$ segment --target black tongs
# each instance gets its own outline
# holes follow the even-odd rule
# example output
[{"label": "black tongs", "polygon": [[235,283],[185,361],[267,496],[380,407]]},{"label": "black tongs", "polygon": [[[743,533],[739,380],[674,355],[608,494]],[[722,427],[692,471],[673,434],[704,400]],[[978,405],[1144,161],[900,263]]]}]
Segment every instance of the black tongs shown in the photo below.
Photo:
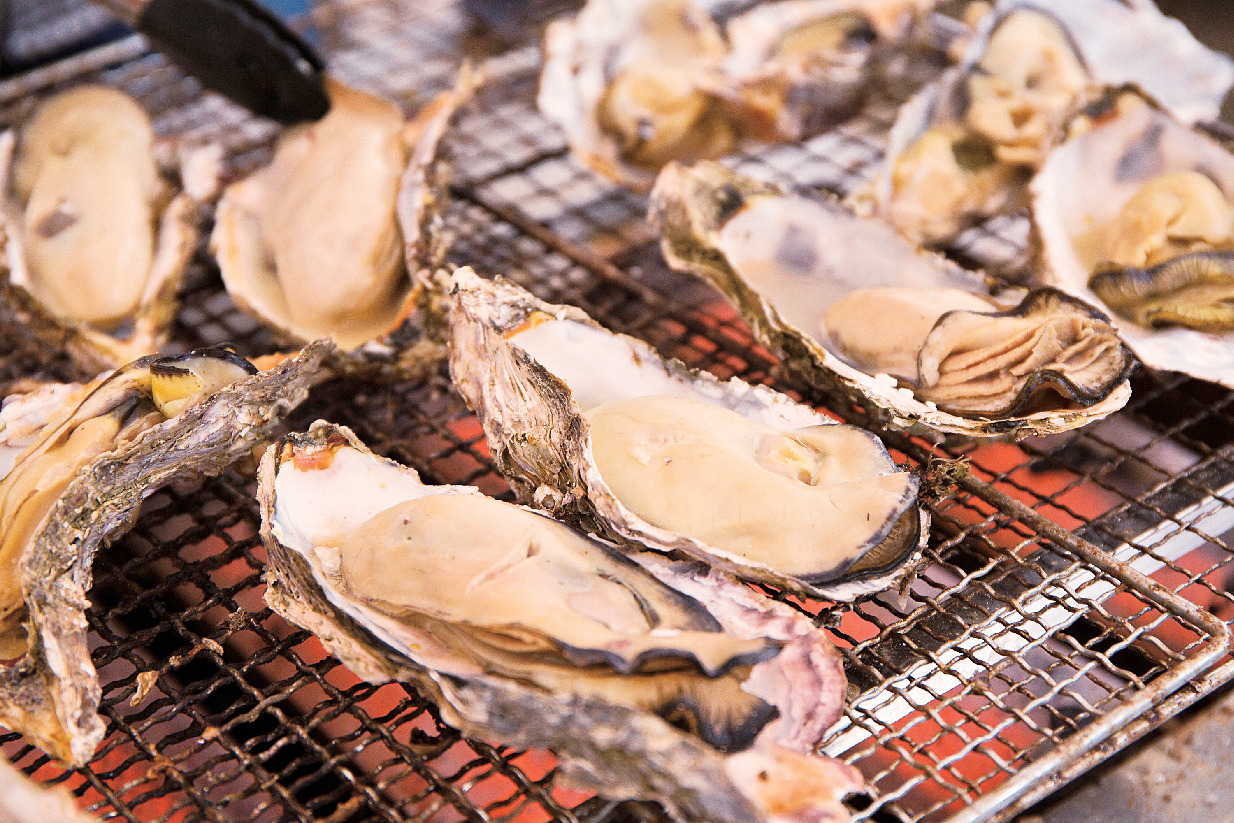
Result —
[{"label": "black tongs", "polygon": [[147,37],[157,49],[206,86],[257,113],[285,123],[316,119],[324,115],[330,106],[320,77],[325,63],[302,38],[288,28],[278,16],[253,0],[96,0]]}]

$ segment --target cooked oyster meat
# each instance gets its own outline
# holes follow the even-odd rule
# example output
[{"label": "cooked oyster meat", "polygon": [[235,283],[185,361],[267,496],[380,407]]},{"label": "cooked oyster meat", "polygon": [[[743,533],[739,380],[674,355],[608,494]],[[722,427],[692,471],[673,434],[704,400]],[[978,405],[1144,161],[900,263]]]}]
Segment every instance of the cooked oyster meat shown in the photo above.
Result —
[{"label": "cooked oyster meat", "polygon": [[1127,4],[1119,0],[1000,0],[984,20],[962,63],[928,86],[901,109],[891,133],[887,159],[872,189],[874,209],[915,243],[943,245],[972,224],[1026,205],[1028,181],[1060,138],[1068,120],[1087,99],[1104,88],[1133,83],[1152,92],[1169,108],[1190,121],[1214,117],[1234,77],[1234,62],[1200,45],[1178,21],[1165,17],[1150,3]]},{"label": "cooked oyster meat", "polygon": [[860,429],[828,425],[783,431],[756,423],[731,410],[680,397],[648,395],[609,402],[586,411],[593,456],[601,477],[621,504],[656,527],[687,535],[741,559],[812,583],[879,565],[879,551],[853,562],[859,547],[882,544],[894,532],[917,483],[911,474],[897,470],[890,459],[872,448],[871,439]]},{"label": "cooked oyster meat", "polygon": [[[270,324],[283,339],[298,344],[319,337],[332,337],[347,354],[339,367],[360,366],[365,346],[375,355],[402,346],[389,336],[416,312],[420,293],[415,274],[438,263],[442,248],[438,213],[445,198],[441,141],[450,123],[478,85],[478,76],[465,66],[454,89],[440,94],[409,122],[395,104],[328,78],[327,86],[332,108],[320,121],[288,128],[279,139],[270,164],[227,188],[220,202],[211,241],[228,293],[240,306]],[[423,351],[407,351],[406,365],[414,371],[422,358],[439,359],[441,352],[428,345]]]},{"label": "cooked oyster meat", "polygon": [[205,349],[178,357],[144,357],[87,386],[41,387],[27,396],[9,398],[0,412],[0,444],[6,469],[0,481],[0,655],[0,721],[67,763],[79,765],[89,760],[104,732],[97,713],[101,692],[87,642],[84,614],[94,553],[104,540],[115,539],[132,524],[144,497],[175,479],[217,473],[252,450],[321,377],[321,363],[333,347],[320,342],[262,374],[228,349]]},{"label": "cooked oyster meat", "polygon": [[652,218],[663,235],[663,251],[671,265],[706,277],[734,302],[769,347],[782,353],[791,369],[823,387],[843,391],[900,427],[917,421],[939,430],[976,435],[1055,431],[1079,425],[1122,406],[1127,396],[1126,376],[1132,362],[1106,317],[1088,304],[1053,290],[1034,291],[1016,302],[992,298],[980,277],[936,256],[923,254],[885,224],[856,216],[836,202],[792,195],[707,162],[688,169],[674,164],[665,169],[652,195]]},{"label": "cooked oyster meat", "polygon": [[[60,93],[41,105],[16,139],[12,132],[4,138],[5,222],[9,298],[38,331],[67,342],[70,353],[89,370],[112,366],[155,351],[165,337],[172,314],[175,290],[197,237],[195,196],[177,191],[155,162],[155,134],[149,116],[132,97],[104,86],[82,86]],[[213,186],[213,165],[197,163],[209,180],[193,181],[197,197]]]},{"label": "cooked oyster meat", "polygon": [[[755,821],[848,819],[838,800],[861,784],[854,769],[810,753],[839,711],[844,679],[836,652],[808,620],[723,577],[651,559],[647,568],[529,509],[489,499],[471,487],[425,486],[414,471],[373,455],[346,429],[318,421],[307,434],[290,435],[263,458],[259,494],[271,565],[267,598],[273,608],[318,633],[327,647],[366,680],[408,680],[438,701],[447,720],[465,731],[519,745],[551,747],[562,759],[564,776],[602,795],[660,800],[677,820]],[[786,785],[763,790],[745,771],[752,768],[771,775],[806,778],[818,791],[803,793]]]},{"label": "cooked oyster meat", "polygon": [[1054,150],[1032,184],[1034,228],[1039,239],[1041,281],[1110,309],[1126,342],[1148,366],[1181,371],[1234,386],[1234,237],[1234,155],[1133,91],[1110,94],[1079,115],[1070,126],[1068,139]]},{"label": "cooked oyster meat", "polygon": [[451,375],[481,420],[498,463],[522,498],[555,514],[593,525],[615,540],[695,557],[740,577],[818,597],[845,598],[882,588],[906,573],[919,553],[924,533],[916,502],[917,476],[896,466],[880,440],[863,430],[841,425],[764,387],[752,387],[736,379],[726,382],[663,359],[646,343],[602,329],[580,312],[543,303],[510,283],[483,280],[468,270],[458,270],[453,280]]}]

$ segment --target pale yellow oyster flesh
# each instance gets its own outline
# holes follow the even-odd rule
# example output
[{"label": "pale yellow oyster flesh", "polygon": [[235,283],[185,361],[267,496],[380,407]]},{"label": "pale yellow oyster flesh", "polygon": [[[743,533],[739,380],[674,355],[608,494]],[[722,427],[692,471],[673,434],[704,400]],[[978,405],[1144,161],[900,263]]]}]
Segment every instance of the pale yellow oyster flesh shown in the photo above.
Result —
[{"label": "pale yellow oyster flesh", "polygon": [[874,552],[852,564],[857,548],[870,542],[871,525],[894,523],[913,492],[914,478],[907,472],[893,472],[888,462],[870,459],[870,441],[864,432],[843,426],[825,426],[779,431],[724,408],[681,397],[650,395],[614,401],[586,410],[592,453],[601,476],[621,503],[654,526],[690,536],[750,563],[807,580],[842,567],[855,574],[886,559]]},{"label": "pale yellow oyster flesh", "polygon": [[329,79],[330,112],[318,122],[290,129],[281,137],[270,165],[230,188],[220,203],[212,240],[229,294],[300,340],[332,335],[342,349],[352,349],[394,327],[406,309],[400,297],[411,291],[403,261],[403,241],[396,215],[396,198],[409,155],[403,115],[396,105]]},{"label": "pale yellow oyster flesh", "polygon": [[[163,341],[174,311],[174,295],[197,236],[195,220],[199,200],[212,192],[217,171],[210,160],[192,165],[199,179],[187,180],[188,163],[180,178],[194,193],[177,192],[162,174],[155,160],[155,137],[150,118],[136,101],[117,89],[90,85],[64,91],[43,103],[17,137],[11,132],[3,136],[4,176],[8,183],[4,213],[8,267],[8,296],[39,334],[54,336],[87,369],[114,366],[155,351]],[[194,153],[200,160],[213,155],[202,149]]]},{"label": "pale yellow oyster flesh", "polygon": [[482,80],[479,73],[464,65],[454,87],[438,95],[408,121],[396,104],[326,77],[331,109],[320,121],[288,128],[279,138],[270,164],[227,188],[219,203],[211,242],[227,292],[238,305],[268,323],[282,339],[295,344],[331,336],[345,354],[339,366],[361,368],[366,357],[415,369],[419,359],[440,360],[441,349],[428,344],[421,359],[416,348],[428,331],[420,325],[404,336],[415,343],[392,342],[389,335],[418,313],[423,290],[417,275],[438,265],[445,250],[440,211],[446,201],[442,143],[447,130]]},{"label": "pale yellow oyster flesh", "polygon": [[995,28],[975,68],[963,80],[962,93],[967,99],[957,117],[930,126],[897,156],[891,172],[891,195],[886,212],[891,222],[916,243],[931,244],[948,241],[971,215],[992,215],[1019,205],[1028,180],[1061,129],[1065,116],[1087,86],[1086,72],[1060,24],[1043,14],[1024,9],[1013,12]]},{"label": "pale yellow oyster flesh", "polygon": [[[20,658],[27,650],[26,611],[18,568],[23,553],[51,509],[81,470],[98,456],[116,450],[150,428],[174,416],[189,405],[255,370],[239,357],[194,356],[165,362],[138,362],[83,389],[86,398],[60,423],[44,428],[15,458],[12,465],[0,479],[0,521],[6,525],[0,540],[0,659]],[[8,435],[8,419],[0,432]]]}]

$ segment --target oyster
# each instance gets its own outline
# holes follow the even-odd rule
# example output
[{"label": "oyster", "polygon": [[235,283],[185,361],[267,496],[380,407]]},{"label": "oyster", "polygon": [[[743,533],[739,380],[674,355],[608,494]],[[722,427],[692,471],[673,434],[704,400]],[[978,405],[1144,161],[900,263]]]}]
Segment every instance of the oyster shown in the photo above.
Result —
[{"label": "oyster", "polygon": [[1085,303],[1054,290],[1036,291],[1012,305],[988,296],[981,278],[937,256],[924,254],[882,223],[856,216],[834,202],[791,195],[707,161],[688,169],[674,164],[664,170],[652,195],[651,218],[663,234],[662,249],[671,266],[705,277],[735,303],[762,342],[782,357],[786,367],[822,388],[848,396],[885,424],[905,429],[914,425],[971,436],[1044,434],[1081,426],[1124,406],[1130,391],[1126,378],[1133,363],[1104,315]]},{"label": "oyster", "polygon": [[97,713],[100,689],[87,646],[84,610],[94,554],[104,540],[112,539],[130,527],[145,496],[175,479],[220,472],[259,443],[320,377],[322,361],[334,347],[320,341],[262,374],[228,349],[207,349],[176,357],[142,358],[86,386],[42,387],[28,396],[9,398],[0,414],[0,441],[6,445],[0,497],[0,659],[0,721],[70,765],[81,765],[89,759],[103,736],[103,724]]},{"label": "oyster", "polygon": [[900,40],[920,13],[935,0],[789,0],[765,4],[727,21],[727,41],[713,15],[721,3],[684,0],[590,0],[574,19],[554,21],[546,28],[544,64],[537,103],[541,112],[563,130],[574,156],[601,175],[635,189],[649,189],[659,168],[671,160],[687,162],[728,154],[745,138],[769,141],[800,140],[833,125],[858,107],[873,81],[873,56],[888,43]]},{"label": "oyster", "polygon": [[[743,135],[770,142],[797,142],[822,132],[854,113],[865,101],[874,82],[878,56],[889,47],[903,43],[921,17],[935,5],[937,0],[783,0],[758,6],[727,21],[725,30],[730,50],[719,70],[703,81],[704,87],[726,102],[731,116]],[[669,158],[686,162],[689,158]]]},{"label": "oyster", "polygon": [[690,0],[590,0],[573,19],[553,21],[545,30],[545,54],[537,104],[543,114],[562,128],[575,157],[607,178],[637,188],[649,188],[657,169],[670,159],[714,157],[732,151],[738,138],[734,124],[727,119],[719,101],[699,86],[702,73],[719,65],[727,51],[721,31],[705,6]]},{"label": "oyster", "polygon": [[1052,153],[1032,184],[1033,218],[1042,264],[1038,269],[1042,281],[1110,310],[1121,334],[1138,357],[1148,366],[1179,371],[1234,387],[1234,174],[1234,155],[1212,140],[1182,124],[1132,90],[1111,95],[1074,120],[1069,138]]},{"label": "oyster", "polygon": [[1188,122],[1215,118],[1234,79],[1234,65],[1228,57],[1201,46],[1179,21],[1164,16],[1149,2],[1126,3],[1120,0],[1003,0],[985,17],[962,63],[922,90],[902,108],[890,133],[887,155],[869,191],[856,196],[859,202],[869,196],[874,212],[894,225],[914,243],[943,245],[965,229],[995,215],[1027,205],[1026,185],[1076,109],[1102,88],[1135,83]]},{"label": "oyster", "polygon": [[845,681],[837,652],[807,618],[717,573],[650,557],[646,567],[529,509],[493,500],[470,487],[422,485],[415,471],[375,456],[344,428],[318,421],[307,434],[291,435],[266,453],[260,472],[261,532],[269,551],[267,602],[288,619],[318,634],[329,650],[365,679],[407,681],[438,702],[447,721],[466,732],[516,745],[552,748],[562,759],[563,778],[608,797],[660,800],[675,819],[729,821],[847,820],[840,798],[861,785],[852,767],[810,754],[841,711]]},{"label": "oyster", "polygon": [[605,330],[576,309],[542,303],[511,283],[486,281],[463,268],[452,279],[450,368],[455,384],[481,419],[496,461],[522,499],[621,541],[697,558],[736,576],[816,597],[843,599],[886,587],[910,569],[926,535],[916,503],[917,476],[896,467],[881,442],[867,431],[840,425],[772,390],[735,379],[725,382],[660,357],[646,343]]},{"label": "oyster", "polygon": [[23,128],[0,135],[0,177],[4,182],[0,220],[5,236],[6,270],[5,295],[38,335],[65,349],[87,372],[110,368],[156,351],[165,339],[175,308],[175,294],[198,237],[197,223],[203,203],[213,192],[217,174],[217,155],[205,148],[195,151],[175,184],[155,163],[155,137],[149,117],[135,100],[116,89],[94,85],[72,88],[45,101]]},{"label": "oyster", "polygon": [[409,123],[393,103],[327,79],[331,110],[318,122],[289,128],[279,140],[271,164],[227,188],[219,204],[211,243],[228,293],[239,306],[267,322],[285,341],[298,345],[319,337],[332,336],[344,352],[338,363],[344,369],[416,374],[442,357],[443,349],[409,319],[417,314],[422,296],[416,273],[437,263],[444,252],[439,212],[444,201],[445,173],[439,147],[448,126],[479,83],[478,76],[465,66],[454,89],[439,95]]}]

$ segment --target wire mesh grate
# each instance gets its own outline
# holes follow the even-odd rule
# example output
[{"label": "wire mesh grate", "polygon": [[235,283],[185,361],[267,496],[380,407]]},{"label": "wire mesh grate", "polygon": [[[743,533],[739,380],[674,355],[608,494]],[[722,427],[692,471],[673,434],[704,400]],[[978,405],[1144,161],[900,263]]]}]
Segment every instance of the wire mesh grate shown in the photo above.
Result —
[{"label": "wire mesh grate", "polygon": [[[930,472],[933,456],[967,460],[970,479],[931,500],[933,524],[926,564],[910,586],[843,605],[767,593],[813,616],[844,653],[850,685],[847,711],[824,748],[859,766],[868,787],[849,803],[857,821],[1000,820],[1195,698],[1168,696],[1225,651],[1214,624],[1170,594],[1176,592],[1225,620],[1234,618],[1229,569],[1234,528],[1234,416],[1228,392],[1178,376],[1140,374],[1129,410],[1077,433],[1010,443],[925,442],[884,433],[897,458]],[[262,600],[264,555],[251,477],[239,470],[197,484],[166,489],[148,500],[136,528],[97,557],[89,623],[109,734],[89,767],[67,773],[12,734],[0,737],[5,753],[38,779],[65,784],[102,815],[135,821],[613,821],[663,820],[654,805],[603,801],[559,784],[552,754],[465,739],[442,722],[435,708],[406,686],[362,683],[310,636],[269,611]],[[548,301],[577,304],[612,329],[640,337],[691,365],[776,386],[840,418],[863,422],[859,412],[786,380],[727,303],[708,287],[667,269],[645,220],[646,199],[597,179],[571,158],[560,135],[534,109],[539,51],[530,45],[495,54],[504,43],[451,2],[340,0],[321,4],[305,23],[338,74],[413,108],[450,82],[464,54],[487,56],[488,83],[451,140],[456,171],[447,223],[455,238],[450,261],[509,276]],[[470,483],[495,496],[510,495],[488,458],[480,426],[453,391],[444,370],[423,382],[388,385],[339,380],[319,387],[288,424],[300,430],[319,416],[349,426],[376,451],[412,466],[429,482]],[[127,41],[0,85],[0,117],[13,122],[45,91],[89,79],[124,87],[151,109],[161,135],[223,145],[234,177],[267,159],[273,131],[185,78],[138,42]],[[801,188],[847,192],[868,177],[896,108],[880,97],[848,124],[798,146],[767,147],[731,158],[745,172]],[[194,261],[173,335],[174,350],[227,341],[249,355],[274,350],[272,336],[232,305],[204,248]],[[1015,277],[1023,272],[1026,220],[1014,215],[965,233],[953,255]],[[0,315],[0,380],[78,377],[71,364]],[[925,54],[896,85],[900,97],[936,68],[938,58]],[[1234,674],[1227,663],[1204,681],[1210,687]],[[1153,576],[1160,590],[1135,577],[1128,568]],[[1120,562],[1092,556],[1090,542]]]}]

